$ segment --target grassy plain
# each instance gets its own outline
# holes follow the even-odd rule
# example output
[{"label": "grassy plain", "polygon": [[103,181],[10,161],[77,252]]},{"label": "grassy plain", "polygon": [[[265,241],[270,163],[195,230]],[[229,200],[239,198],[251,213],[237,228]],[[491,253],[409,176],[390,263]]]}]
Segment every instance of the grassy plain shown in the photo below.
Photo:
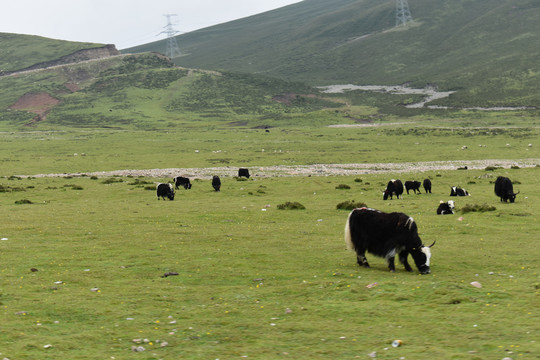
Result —
[{"label": "grassy plain", "polygon": [[[46,131],[0,131],[0,160],[2,176],[105,171],[124,169],[181,168],[191,167],[294,165],[299,164],[405,162],[445,160],[463,160],[484,159],[515,159],[536,158],[540,156],[535,142],[540,136],[536,118],[530,114],[483,115],[473,118],[464,115],[444,120],[422,116],[406,118],[407,124],[398,117],[388,117],[367,127],[348,128],[330,127],[325,125],[354,124],[354,120],[345,117],[343,112],[331,110],[308,115],[296,114],[280,121],[268,121],[269,130],[209,120],[203,124],[196,123],[158,128],[152,131],[103,129],[65,129]],[[296,125],[283,125],[288,122]]]},{"label": "grassy plain", "polygon": [[[68,178],[0,178],[4,192],[0,193],[3,223],[0,232],[0,260],[1,356],[13,359],[217,359],[287,359],[366,358],[375,351],[377,359],[498,359],[506,356],[516,359],[534,359],[540,351],[538,311],[539,267],[537,240],[539,233],[538,168],[322,177],[253,178],[247,181],[224,177],[222,191],[214,193],[208,180],[195,180],[192,190],[178,190],[175,201],[157,201],[154,191],[144,189],[165,178],[91,178],[87,176]],[[389,273],[383,260],[368,255],[372,268],[367,270],[357,267],[354,254],[346,251],[342,233],[348,211],[337,210],[335,205],[346,200],[357,200],[384,211],[402,211],[416,218],[421,238],[427,243],[438,240],[433,249],[432,275],[405,272],[400,265],[395,273]],[[433,194],[405,195],[403,200],[383,201],[380,190],[391,176],[404,180],[430,177],[434,183]],[[501,204],[493,193],[493,181],[498,174],[511,177],[521,192],[515,204]],[[438,217],[435,213],[439,200],[448,200],[448,184],[462,184],[473,196],[456,199],[458,214]],[[458,210],[467,204],[494,204],[496,211],[461,214]],[[302,203],[306,210],[278,210],[276,206],[291,200]],[[401,339],[405,345],[395,349],[391,346],[393,339]],[[350,190],[336,189],[341,183],[351,186]],[[481,282],[482,289],[469,285],[473,281]],[[146,349],[134,353],[133,346]],[[15,204],[28,199],[32,204]]]}]

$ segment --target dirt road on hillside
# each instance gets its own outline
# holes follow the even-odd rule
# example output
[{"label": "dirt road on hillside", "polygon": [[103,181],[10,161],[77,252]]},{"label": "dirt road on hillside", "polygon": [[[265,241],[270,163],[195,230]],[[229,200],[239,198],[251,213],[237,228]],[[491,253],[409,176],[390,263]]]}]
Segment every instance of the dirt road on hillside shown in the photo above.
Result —
[{"label": "dirt road on hillside", "polygon": [[[401,163],[331,164],[296,165],[292,166],[272,166],[260,167],[254,166],[248,167],[252,176],[257,177],[316,176],[360,175],[365,174],[388,173],[421,172],[443,170],[455,170],[459,168],[476,169],[484,169],[489,166],[508,168],[515,166],[522,168],[527,168],[540,166],[540,158],[505,160],[500,159],[449,161],[414,162]],[[193,168],[140,169],[129,169],[110,171],[79,173],[62,173],[50,174],[18,175],[22,177],[63,177],[84,175],[101,177],[122,176],[166,178],[172,178],[176,176],[186,176],[191,178],[208,179],[215,175],[222,177],[233,177],[237,175],[238,167],[227,166],[227,167]]]}]

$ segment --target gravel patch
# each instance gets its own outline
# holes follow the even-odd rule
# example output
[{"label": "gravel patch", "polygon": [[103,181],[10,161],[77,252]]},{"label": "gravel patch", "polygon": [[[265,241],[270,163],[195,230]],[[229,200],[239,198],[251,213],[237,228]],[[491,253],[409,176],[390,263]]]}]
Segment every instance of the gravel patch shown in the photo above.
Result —
[{"label": "gravel patch", "polygon": [[[437,161],[425,162],[383,163],[322,164],[286,166],[272,166],[260,167],[254,166],[248,168],[252,176],[259,177],[308,176],[332,176],[388,173],[421,172],[443,170],[454,170],[465,167],[469,169],[484,169],[489,166],[508,168],[515,166],[522,168],[537,167],[540,163],[540,158],[504,160],[500,159],[474,160]],[[183,176],[202,179],[211,179],[214,174],[223,177],[233,177],[237,175],[238,167],[225,167],[193,168],[138,169],[129,169],[110,171],[75,173],[39,174],[31,175],[17,175],[21,177],[63,177],[84,175],[101,177],[122,176],[166,178],[172,178],[176,176]]]}]

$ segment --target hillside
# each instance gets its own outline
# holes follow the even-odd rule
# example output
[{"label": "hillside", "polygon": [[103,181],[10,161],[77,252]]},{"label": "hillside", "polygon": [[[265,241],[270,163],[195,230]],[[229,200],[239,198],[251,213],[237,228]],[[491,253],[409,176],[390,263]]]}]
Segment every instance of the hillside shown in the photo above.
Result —
[{"label": "hillside", "polygon": [[24,69],[36,64],[51,61],[76,52],[82,50],[103,47],[103,44],[91,43],[74,42],[52,39],[38,36],[4,33],[0,33],[0,42],[1,46],[0,55],[0,74],[11,72]]},{"label": "hillside", "polygon": [[63,55],[53,61],[47,56],[35,56],[32,61],[25,63],[20,71],[9,71],[0,76],[0,129],[8,130],[24,127],[38,127],[42,129],[56,129],[66,127],[123,128],[152,129],[190,124],[204,117],[206,124],[230,122],[252,126],[262,126],[289,113],[303,113],[324,108],[339,106],[337,102],[311,96],[312,89],[304,84],[285,81],[264,76],[224,72],[217,72],[177,67],[166,57],[157,53],[115,56],[115,49],[112,45],[80,50],[65,55],[71,44],[59,44],[63,50],[56,55]]},{"label": "hillside", "polygon": [[[306,0],[299,3],[265,13],[178,36],[177,41],[184,55],[174,59],[175,63],[182,66],[265,74],[289,80],[303,81],[313,85],[344,84],[373,85],[392,85],[408,83],[419,88],[431,83],[443,90],[459,90],[449,98],[437,101],[441,105],[467,106],[540,106],[540,94],[537,89],[540,78],[540,46],[540,3],[533,0],[417,0],[408,2],[415,21],[406,27],[395,28],[395,2],[372,0],[341,0],[329,2],[322,0]],[[124,50],[125,52],[158,51],[165,49],[165,41],[159,41],[147,45]]]}]

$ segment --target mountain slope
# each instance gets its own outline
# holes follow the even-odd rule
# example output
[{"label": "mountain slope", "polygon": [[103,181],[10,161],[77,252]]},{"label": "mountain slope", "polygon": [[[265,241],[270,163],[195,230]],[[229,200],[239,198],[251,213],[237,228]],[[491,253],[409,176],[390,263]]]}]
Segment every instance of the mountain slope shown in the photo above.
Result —
[{"label": "mountain slope", "polygon": [[[177,41],[184,55],[173,60],[181,66],[260,73],[285,79],[304,81],[315,86],[340,83],[392,85],[406,83],[421,87],[434,83],[444,90],[459,90],[450,98],[438,101],[440,104],[477,106],[511,105],[540,106],[540,95],[536,88],[540,78],[540,4],[534,0],[417,0],[409,2],[414,21],[406,27],[395,28],[395,2],[374,0],[306,0],[299,3],[265,13],[178,36]],[[148,51],[165,51],[165,42],[161,41],[123,51],[129,52]]]},{"label": "mountain slope", "polygon": [[102,47],[102,44],[64,41],[37,36],[6,33],[0,33],[0,43],[1,47],[0,54],[0,74],[23,69],[31,66],[35,64],[54,60],[73,53],[80,50]]}]

